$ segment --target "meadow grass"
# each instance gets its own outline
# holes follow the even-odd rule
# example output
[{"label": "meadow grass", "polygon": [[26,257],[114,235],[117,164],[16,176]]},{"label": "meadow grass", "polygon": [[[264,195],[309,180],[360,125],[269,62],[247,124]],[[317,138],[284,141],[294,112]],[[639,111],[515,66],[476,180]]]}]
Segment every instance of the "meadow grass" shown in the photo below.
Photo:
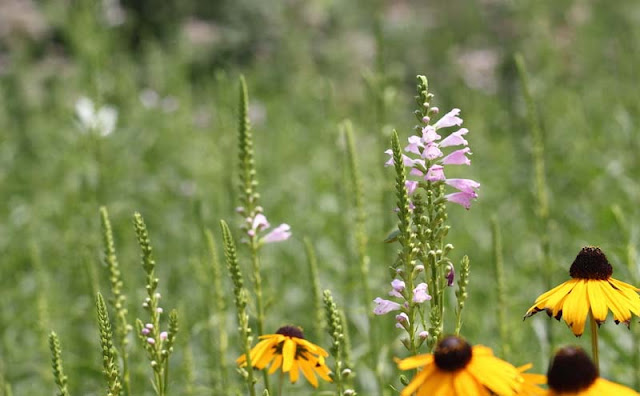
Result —
[{"label": "meadow grass", "polygon": [[[44,1],[38,9],[50,29],[43,38],[16,33],[0,37],[0,201],[0,289],[0,395],[47,394],[63,381],[69,395],[107,394],[100,326],[96,315],[96,294],[104,295],[117,352],[107,364],[118,363],[132,395],[153,395],[155,386],[167,386],[167,394],[204,395],[247,394],[246,384],[234,361],[245,351],[234,302],[234,285],[225,266],[225,244],[219,224],[224,219],[237,246],[237,257],[247,294],[255,293],[254,249],[241,241],[247,237],[246,221],[235,210],[244,203],[238,160],[238,80],[244,74],[248,91],[247,116],[251,125],[258,198],[272,224],[289,223],[293,236],[285,242],[259,247],[261,307],[251,298],[247,308],[253,346],[257,343],[259,325],[267,335],[286,325],[302,326],[308,339],[337,356],[354,372],[342,382],[362,395],[395,394],[389,385],[401,390],[400,374],[391,358],[409,356],[392,316],[372,316],[373,297],[387,294],[398,245],[383,242],[397,225],[394,170],[383,166],[394,128],[402,147],[414,130],[415,75],[426,74],[439,109],[461,108],[472,154],[472,166],[449,176],[473,178],[483,185],[470,210],[448,203],[449,241],[456,247],[449,255],[457,270],[465,254],[471,262],[461,333],[473,344],[485,344],[516,365],[534,362],[533,372],[545,372],[552,351],[560,345],[577,344],[590,349],[589,336],[576,339],[564,325],[541,316],[521,321],[537,295],[564,281],[576,253],[585,245],[600,245],[614,266],[614,277],[638,285],[640,140],[634,120],[640,117],[640,96],[636,84],[640,37],[638,2],[624,0],[611,7],[607,2],[453,1],[427,5],[422,2],[304,2],[270,7],[246,0],[219,12],[210,42],[198,42],[185,29],[166,30],[169,38],[149,35],[132,44],[130,25],[106,26],[97,2],[83,1],[77,8]],[[600,329],[600,369],[603,376],[640,390],[638,319],[633,318],[630,331],[609,319]],[[178,311],[179,328],[167,366],[168,384],[145,356],[162,353],[139,340],[135,317],[150,322],[143,304],[156,277],[164,308],[161,329],[169,331],[169,309]],[[117,110],[114,131],[102,137],[103,125],[87,126],[75,113],[79,98],[88,97],[96,108]],[[144,216],[156,260],[153,277],[143,267],[132,218],[138,211]],[[284,395],[335,394],[337,387],[323,382],[316,391],[302,379],[295,386],[284,381]],[[446,299],[444,333],[455,332],[456,288],[444,289]],[[50,348],[61,356],[65,379],[53,378]],[[349,343],[330,351],[333,340],[338,323]],[[332,323],[325,323],[322,290],[329,290]],[[262,390],[264,377],[255,371],[256,393]],[[110,237],[106,236],[104,208],[108,210]],[[272,389],[277,389],[278,375],[272,375]]]}]

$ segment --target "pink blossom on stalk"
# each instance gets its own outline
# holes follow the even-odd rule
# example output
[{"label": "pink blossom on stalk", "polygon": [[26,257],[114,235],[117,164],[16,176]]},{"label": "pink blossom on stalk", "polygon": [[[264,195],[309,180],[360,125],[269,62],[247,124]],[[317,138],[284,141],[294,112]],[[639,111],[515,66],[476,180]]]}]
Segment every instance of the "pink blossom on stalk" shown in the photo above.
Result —
[{"label": "pink blossom on stalk", "polygon": [[424,330],[426,331],[422,331],[418,334],[420,338],[424,340],[425,339],[429,336],[429,335],[428,331]]},{"label": "pink blossom on stalk", "polygon": [[149,329],[145,327],[141,330],[141,334],[143,335],[147,335],[150,334],[150,329]]},{"label": "pink blossom on stalk", "polygon": [[425,148],[422,153],[422,157],[427,159],[428,160],[433,160],[443,156],[443,152],[439,149],[437,144],[433,143],[429,143]]},{"label": "pink blossom on stalk", "polygon": [[461,205],[467,209],[469,209],[471,205],[471,201],[477,197],[477,193],[473,192],[474,193],[461,192],[458,192],[445,195],[445,199],[446,199],[450,202],[456,203]]},{"label": "pink blossom on stalk", "polygon": [[399,310],[403,307],[395,302],[378,297],[373,301],[376,305],[373,311],[375,315],[381,315],[386,314],[392,311]]},{"label": "pink blossom on stalk", "polygon": [[392,288],[392,289],[389,293],[390,296],[398,297],[399,298],[403,298],[403,297],[401,293],[405,288],[405,282],[401,280],[397,279],[395,279],[391,282]]},{"label": "pink blossom on stalk", "polygon": [[467,128],[462,128],[448,136],[439,143],[439,146],[442,147],[457,146],[461,145],[468,146],[468,141],[461,137],[469,132]]},{"label": "pink blossom on stalk", "polygon": [[459,191],[471,194],[475,193],[478,188],[480,187],[480,183],[470,179],[458,179],[452,178],[454,179],[445,179],[445,183],[459,190]]},{"label": "pink blossom on stalk", "polygon": [[[418,159],[415,160],[403,154],[402,155],[403,165],[406,167],[412,167],[416,164],[422,164],[424,167],[424,160]],[[393,166],[394,164],[393,156],[393,152],[390,148],[383,153],[390,155],[389,161],[385,162],[385,166]]]},{"label": "pink blossom on stalk", "polygon": [[264,243],[270,243],[283,241],[288,239],[291,235],[290,227],[287,223],[283,223],[263,237],[261,240]]},{"label": "pink blossom on stalk", "polygon": [[266,229],[270,227],[270,225],[266,218],[262,213],[258,213],[253,219],[247,219],[251,221],[251,229],[255,231],[260,231],[264,229]]},{"label": "pink blossom on stalk", "polygon": [[424,145],[421,138],[417,136],[413,135],[415,136],[410,136],[408,139],[409,145],[405,146],[405,151],[409,152],[420,155],[420,148],[425,146]]},{"label": "pink blossom on stalk", "polygon": [[454,108],[437,121],[434,125],[434,129],[444,128],[456,125],[458,126],[462,124],[463,120],[459,117],[460,109]]},{"label": "pink blossom on stalk", "polygon": [[407,314],[403,312],[395,316],[396,322],[397,322],[396,325],[397,328],[401,329],[405,328],[405,325],[409,323],[409,318]]},{"label": "pink blossom on stalk", "polygon": [[164,331],[160,333],[159,336],[162,341],[165,341],[168,337],[168,333],[165,331]]},{"label": "pink blossom on stalk", "polygon": [[422,130],[422,140],[424,144],[428,144],[436,141],[442,138],[441,137],[441,136],[437,134],[437,133],[434,127],[430,125],[423,127]]},{"label": "pink blossom on stalk", "polygon": [[445,165],[449,164],[460,165],[458,164],[470,165],[471,161],[466,157],[466,154],[470,154],[470,148],[466,147],[463,149],[457,150],[444,157],[441,163]]},{"label": "pink blossom on stalk", "polygon": [[408,180],[405,182],[405,186],[407,190],[408,195],[412,195],[414,193],[418,186],[418,182],[416,181],[412,181]]},{"label": "pink blossom on stalk", "polygon": [[439,165],[432,165],[427,172],[427,173],[424,180],[433,182],[437,181],[441,181],[446,179],[445,174],[444,176],[443,166]]},{"label": "pink blossom on stalk", "polygon": [[146,340],[148,344],[154,345],[155,343],[155,339],[150,337]]},{"label": "pink blossom on stalk", "polygon": [[413,302],[418,303],[422,303],[425,301],[431,300],[432,297],[427,293],[427,291],[428,287],[426,283],[419,283],[413,291]]}]

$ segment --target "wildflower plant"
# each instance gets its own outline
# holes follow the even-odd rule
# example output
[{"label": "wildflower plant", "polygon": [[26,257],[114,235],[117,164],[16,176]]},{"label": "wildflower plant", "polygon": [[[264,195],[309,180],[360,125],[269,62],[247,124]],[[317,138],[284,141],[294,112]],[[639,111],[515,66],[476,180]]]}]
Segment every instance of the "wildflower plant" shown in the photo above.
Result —
[{"label": "wildflower plant", "polygon": [[57,396],[69,396],[70,394],[68,390],[67,383],[68,380],[66,375],[64,374],[63,363],[61,355],[62,353],[62,349],[57,335],[55,332],[51,332],[49,336],[49,344],[52,357],[52,364],[53,374],[55,382],[58,387],[58,391]]},{"label": "wildflower plant", "polygon": [[[431,105],[434,95],[428,92],[428,83],[426,77],[418,76],[416,101],[418,105],[415,114],[420,123],[414,128],[418,134],[408,138],[408,144],[404,149],[409,155],[403,154],[397,132],[392,135],[392,148],[384,152],[391,156],[385,165],[394,167],[396,175],[395,181],[397,205],[398,228],[387,241],[398,241],[401,246],[396,260],[390,267],[391,289],[388,293],[393,299],[376,298],[374,312],[377,316],[396,311],[396,327],[405,330],[408,336],[401,341],[413,355],[426,340],[429,349],[433,348],[443,335],[443,324],[445,309],[445,290],[454,285],[455,271],[454,266],[448,255],[454,246],[445,241],[450,228],[447,224],[447,201],[459,204],[468,209],[477,195],[480,184],[472,179],[446,178],[445,168],[454,165],[470,165],[468,141],[463,137],[469,132],[466,128],[460,128],[444,137],[439,135],[449,128],[461,125],[460,110],[454,109],[433,123],[431,118],[439,113],[439,109]],[[461,314],[464,304],[469,267],[468,258],[464,258],[457,290],[456,334],[458,334],[462,323]],[[459,146],[463,146],[445,155],[444,150]],[[409,174],[412,179],[407,178],[405,167],[410,167]],[[447,193],[448,186],[457,191]]]},{"label": "wildflower plant", "polygon": [[161,316],[164,311],[160,304],[161,294],[157,291],[159,280],[155,275],[155,261],[152,255],[152,249],[146,226],[142,217],[139,213],[134,213],[134,225],[141,251],[142,265],[146,275],[146,287],[147,295],[142,306],[149,316],[147,322],[137,319],[136,324],[137,333],[152,367],[154,390],[158,396],[163,396],[167,395],[169,371],[169,357],[173,351],[173,347],[178,329],[178,319],[176,309],[172,310],[169,315],[168,330],[161,330]]}]

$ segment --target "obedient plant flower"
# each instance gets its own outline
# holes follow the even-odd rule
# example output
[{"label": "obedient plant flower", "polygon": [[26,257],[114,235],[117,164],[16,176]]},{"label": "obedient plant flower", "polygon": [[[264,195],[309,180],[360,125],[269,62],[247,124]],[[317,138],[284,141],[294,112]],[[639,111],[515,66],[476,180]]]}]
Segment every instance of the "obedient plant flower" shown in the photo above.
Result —
[{"label": "obedient plant flower", "polygon": [[[472,153],[464,136],[470,131],[463,127],[443,138],[438,132],[442,129],[461,125],[463,121],[459,116],[461,110],[453,109],[434,124],[429,126],[430,118],[425,116],[422,121],[428,124],[421,129],[422,136],[413,135],[408,138],[408,144],[405,148],[405,152],[418,156],[418,159],[402,154],[403,166],[411,168],[409,175],[419,177],[425,182],[436,183],[441,181],[459,191],[443,196],[447,201],[459,204],[469,210],[472,201],[477,198],[477,191],[481,185],[472,179],[458,179],[454,178],[448,179],[445,174],[445,166],[452,165],[470,165],[471,161],[468,156]],[[421,183],[415,180],[408,180],[405,184],[409,195],[413,194]],[[392,157],[385,163],[385,167],[393,165],[392,149],[384,152]],[[446,154],[441,149],[458,146],[466,146]]]},{"label": "obedient plant flower", "polygon": [[[253,218],[250,217],[246,218],[247,228],[247,234],[251,237],[257,236],[260,232],[265,231],[271,227],[265,215],[261,213],[257,213]],[[291,236],[290,225],[283,223],[269,232],[267,234],[260,238],[259,243],[272,243],[286,240]],[[236,210],[239,214],[244,212],[244,208],[237,208]]]},{"label": "obedient plant flower", "polygon": [[[300,371],[313,387],[318,387],[318,381],[316,375],[328,382],[332,382],[329,369],[324,362],[328,354],[324,349],[304,339],[303,331],[298,327],[292,326],[284,326],[274,334],[268,334],[259,337],[261,341],[250,351],[251,362],[254,367],[261,370],[269,366],[268,374],[272,374],[281,367],[283,373],[289,373],[290,382],[294,383],[298,380]],[[246,355],[242,354],[236,361],[241,367],[246,366]]]},{"label": "obedient plant flower", "polygon": [[631,285],[612,278],[613,268],[599,247],[584,247],[576,257],[570,268],[570,275],[572,279],[539,296],[532,307],[526,312],[525,319],[543,310],[550,316],[558,320],[563,318],[576,337],[582,335],[585,327],[586,318],[589,314],[599,324],[604,322],[610,309],[616,324],[622,322],[629,325],[632,315],[640,315],[640,300],[639,289]]},{"label": "obedient plant flower", "polygon": [[83,132],[92,133],[98,133],[99,135],[104,137],[110,135],[115,129],[118,116],[118,113],[115,107],[105,105],[96,110],[94,103],[88,97],[81,97],[76,101],[75,110],[78,121]]},{"label": "obedient plant flower", "polygon": [[521,371],[509,363],[494,356],[491,350],[484,346],[472,346],[463,339],[456,336],[447,336],[437,344],[433,354],[418,355],[397,361],[399,369],[406,370],[421,369],[407,386],[399,395],[404,396],[414,395],[419,396],[453,396],[486,395],[493,394],[501,396],[530,395],[541,394],[542,390],[529,381],[534,378],[522,375]]},{"label": "obedient plant flower", "polygon": [[399,310],[403,307],[401,305],[395,302],[378,297],[373,301],[376,305],[373,311],[375,315],[383,315],[393,311]]},{"label": "obedient plant flower", "polygon": [[412,301],[416,303],[422,303],[431,299],[432,298],[427,292],[428,287],[426,283],[420,283],[413,291],[413,297]]}]

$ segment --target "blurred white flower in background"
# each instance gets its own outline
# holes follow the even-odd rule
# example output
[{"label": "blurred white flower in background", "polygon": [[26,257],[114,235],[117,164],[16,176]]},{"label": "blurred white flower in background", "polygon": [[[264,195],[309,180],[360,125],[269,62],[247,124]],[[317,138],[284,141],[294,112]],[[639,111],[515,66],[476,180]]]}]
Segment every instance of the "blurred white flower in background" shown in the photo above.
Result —
[{"label": "blurred white flower in background", "polygon": [[102,136],[107,136],[113,133],[117,122],[118,113],[115,107],[107,105],[103,106],[96,110],[95,106],[92,100],[86,97],[80,97],[75,104],[75,112],[81,128],[86,133],[95,132]]}]

